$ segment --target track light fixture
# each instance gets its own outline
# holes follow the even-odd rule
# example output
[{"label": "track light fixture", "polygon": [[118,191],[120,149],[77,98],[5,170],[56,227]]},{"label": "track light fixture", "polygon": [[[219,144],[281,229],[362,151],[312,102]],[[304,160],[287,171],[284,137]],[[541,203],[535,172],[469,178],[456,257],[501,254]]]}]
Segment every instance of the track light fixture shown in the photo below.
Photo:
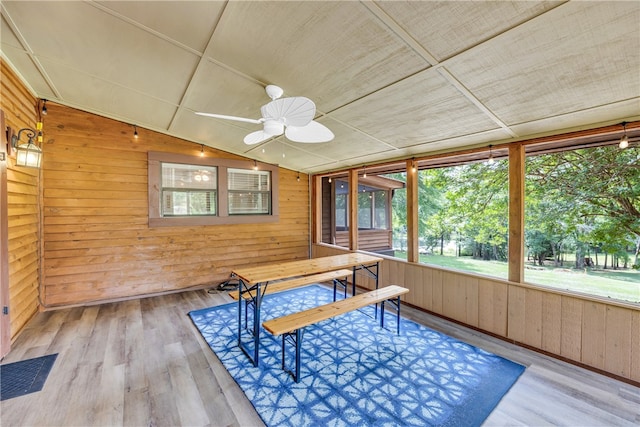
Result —
[{"label": "track light fixture", "polygon": [[626,122],[622,122],[624,133],[622,137],[619,142],[619,148],[624,149],[628,147],[629,145],[629,139],[626,133]]},{"label": "track light fixture", "polygon": [[492,152],[492,145],[489,145],[489,151],[490,149],[488,160],[489,165],[494,163],[494,158]]}]

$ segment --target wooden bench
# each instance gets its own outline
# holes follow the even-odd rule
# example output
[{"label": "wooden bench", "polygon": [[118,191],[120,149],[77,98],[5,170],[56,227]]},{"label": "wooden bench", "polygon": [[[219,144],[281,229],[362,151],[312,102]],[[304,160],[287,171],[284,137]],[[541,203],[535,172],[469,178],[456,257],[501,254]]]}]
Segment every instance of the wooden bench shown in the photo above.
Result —
[{"label": "wooden bench", "polygon": [[[340,283],[344,286],[347,278],[353,274],[352,270],[344,269],[332,271],[289,279],[272,282],[263,287],[262,293],[263,297],[264,295],[291,289],[307,285],[334,280],[345,279]],[[238,300],[240,292],[236,291],[232,291],[228,295],[235,300]],[[247,291],[242,294],[242,298],[246,300],[250,300],[252,295]],[[334,283],[334,301],[335,299],[335,281]]]},{"label": "wooden bench", "polygon": [[[397,333],[400,334],[400,296],[407,293],[409,289],[396,285],[391,285],[385,287],[359,294],[355,296],[316,307],[265,321],[261,324],[266,330],[275,336],[282,336],[282,369],[292,375],[295,381],[299,383],[300,373],[300,361],[302,330],[307,326],[374,304],[381,303],[381,327],[384,327],[384,305],[386,301],[394,302],[397,310]],[[287,370],[285,362],[285,344],[287,338],[295,345],[295,372]]]}]

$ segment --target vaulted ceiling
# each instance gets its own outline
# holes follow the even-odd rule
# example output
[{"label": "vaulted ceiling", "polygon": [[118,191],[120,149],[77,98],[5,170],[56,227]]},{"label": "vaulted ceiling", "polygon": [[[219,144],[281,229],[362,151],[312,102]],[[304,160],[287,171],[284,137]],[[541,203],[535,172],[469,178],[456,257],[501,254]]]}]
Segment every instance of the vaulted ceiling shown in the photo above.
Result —
[{"label": "vaulted ceiling", "polygon": [[[615,2],[487,1],[470,2],[336,1],[82,1],[3,1],[2,6],[2,55],[38,97],[202,144],[306,173],[314,173],[458,149],[481,146],[640,119],[640,1]],[[260,125],[196,116],[201,111],[259,119],[261,106],[270,101],[263,88],[270,83],[283,87],[286,96],[307,96],[317,104],[317,120],[332,130],[336,139],[322,144],[293,143],[281,135],[254,146],[243,144],[244,135],[259,129]]]}]

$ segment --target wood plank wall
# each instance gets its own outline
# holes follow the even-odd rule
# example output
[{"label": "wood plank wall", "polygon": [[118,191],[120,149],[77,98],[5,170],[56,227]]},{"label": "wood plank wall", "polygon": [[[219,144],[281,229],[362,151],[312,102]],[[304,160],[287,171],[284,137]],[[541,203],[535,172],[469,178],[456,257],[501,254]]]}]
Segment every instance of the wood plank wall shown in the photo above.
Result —
[{"label": "wood plank wall", "polygon": [[[11,337],[12,342],[24,326],[38,311],[39,258],[40,248],[39,236],[40,232],[40,206],[39,169],[15,167],[15,156],[8,158],[7,169],[7,192],[9,263],[9,298]],[[5,113],[6,125],[16,132],[23,127],[36,128],[36,99],[25,87],[4,61],[0,61],[0,106]]]},{"label": "wood plank wall", "polygon": [[[309,201],[308,176],[301,174],[299,183],[295,171],[279,169],[280,221],[276,223],[259,224],[149,228],[148,222],[147,151],[161,151],[197,156],[201,149],[199,145],[138,127],[139,139],[133,139],[133,126],[49,102],[46,120],[43,168],[43,303],[48,307],[71,305],[146,295],[212,285],[227,280],[233,267],[309,257]],[[206,156],[242,159],[237,156],[205,147]]]},{"label": "wood plank wall", "polygon": [[[392,245],[392,230],[382,229],[360,229],[358,232],[358,246],[360,250],[374,250],[391,249]],[[336,240],[335,245],[343,247],[349,247],[349,231],[336,231]]]},{"label": "wood plank wall", "polygon": [[[387,258],[381,263],[380,286],[399,284],[411,289],[403,300],[414,306],[501,337],[509,341],[525,345],[596,369],[636,383],[640,385],[640,308],[629,304],[608,302],[597,298],[583,297],[565,292],[452,271],[391,258]],[[326,256],[344,253],[344,249],[329,245],[317,244],[311,249],[314,257]],[[358,276],[357,283],[371,289],[375,286],[373,280]]]}]

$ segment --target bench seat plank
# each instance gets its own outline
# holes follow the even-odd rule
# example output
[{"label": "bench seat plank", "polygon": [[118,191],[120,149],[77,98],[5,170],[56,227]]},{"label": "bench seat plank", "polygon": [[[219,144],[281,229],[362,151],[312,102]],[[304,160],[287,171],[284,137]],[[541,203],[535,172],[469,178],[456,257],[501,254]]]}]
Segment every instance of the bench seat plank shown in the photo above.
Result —
[{"label": "bench seat plank", "polygon": [[305,327],[360,308],[394,298],[409,292],[409,289],[396,285],[392,285],[366,292],[352,297],[280,317],[268,320],[262,323],[263,327],[269,332],[275,336],[286,334]]},{"label": "bench seat plank", "polygon": [[[386,301],[395,301],[397,312],[397,325],[398,335],[400,331],[400,296],[407,293],[409,289],[396,285],[392,285],[366,292],[349,298],[337,301],[263,322],[262,326],[274,336],[282,335],[281,355],[282,359],[282,369],[293,377],[294,381],[299,382],[300,378],[302,332],[305,327],[369,305],[381,303],[381,327],[384,327],[384,305]],[[285,361],[285,347],[287,339],[295,345],[295,367],[293,371],[287,369]]]},{"label": "bench seat plank", "polygon": [[[263,295],[279,292],[303,286],[341,278],[346,278],[352,275],[352,270],[343,269],[341,270],[331,271],[323,273],[293,278],[270,283],[263,287]],[[229,296],[235,300],[238,300],[239,291],[229,291]],[[251,297],[247,291],[242,296],[245,300],[249,300]]]}]

